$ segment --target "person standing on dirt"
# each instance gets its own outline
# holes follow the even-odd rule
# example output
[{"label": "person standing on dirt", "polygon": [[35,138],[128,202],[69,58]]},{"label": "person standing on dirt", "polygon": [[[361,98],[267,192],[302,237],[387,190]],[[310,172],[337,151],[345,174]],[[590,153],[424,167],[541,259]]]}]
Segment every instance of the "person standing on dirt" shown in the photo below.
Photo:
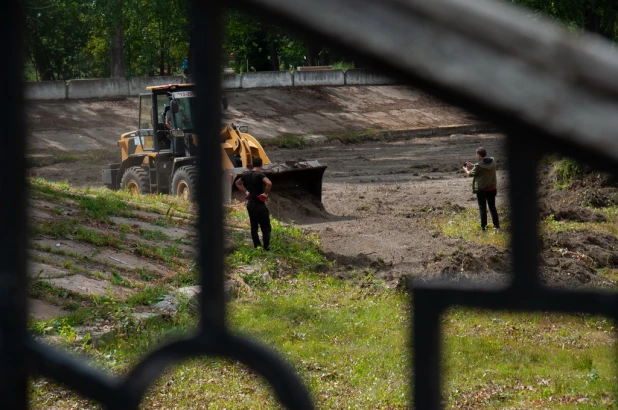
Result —
[{"label": "person standing on dirt", "polygon": [[242,175],[235,183],[239,190],[246,193],[247,205],[247,209],[250,220],[251,235],[255,249],[261,246],[258,230],[258,225],[261,230],[263,238],[263,249],[269,250],[270,246],[270,235],[271,231],[270,214],[265,202],[272,187],[272,183],[264,174],[261,170],[262,164],[261,158],[253,158],[253,170]]},{"label": "person standing on dirt", "polygon": [[[496,231],[500,230],[499,219],[495,203],[497,192],[496,164],[494,158],[487,156],[486,151],[483,147],[479,147],[476,152],[478,163],[474,164],[466,162],[463,168],[467,175],[473,177],[472,188],[477,197],[481,221],[481,230],[486,232],[487,226],[487,206],[489,209],[493,224]],[[473,169],[469,170],[470,166]]]},{"label": "person standing on dirt", "polygon": [[188,57],[186,57],[183,61],[181,67],[183,71],[183,76],[185,81],[189,80],[188,79],[188,72],[189,64]]}]

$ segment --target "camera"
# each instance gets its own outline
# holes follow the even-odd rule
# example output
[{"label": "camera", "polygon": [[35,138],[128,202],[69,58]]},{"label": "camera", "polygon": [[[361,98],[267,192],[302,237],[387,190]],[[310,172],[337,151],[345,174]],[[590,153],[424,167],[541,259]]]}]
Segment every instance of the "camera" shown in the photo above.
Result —
[{"label": "camera", "polygon": [[463,166],[466,167],[467,167],[467,163],[463,163]]}]

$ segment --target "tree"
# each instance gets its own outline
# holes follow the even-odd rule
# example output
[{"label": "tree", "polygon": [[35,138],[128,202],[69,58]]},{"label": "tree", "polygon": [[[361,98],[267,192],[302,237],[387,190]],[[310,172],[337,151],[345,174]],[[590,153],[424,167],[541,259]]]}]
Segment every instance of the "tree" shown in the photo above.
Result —
[{"label": "tree", "polygon": [[515,3],[531,8],[537,12],[545,14],[558,20],[575,30],[584,30],[602,35],[612,41],[618,40],[617,22],[618,14],[618,4],[613,0],[562,0],[558,1],[536,0],[511,0]]},{"label": "tree", "polygon": [[86,42],[88,28],[85,22],[85,6],[81,0],[25,0],[26,19],[25,42],[26,52],[30,65],[34,67],[35,79],[48,80],[79,78],[83,60],[81,52]]}]

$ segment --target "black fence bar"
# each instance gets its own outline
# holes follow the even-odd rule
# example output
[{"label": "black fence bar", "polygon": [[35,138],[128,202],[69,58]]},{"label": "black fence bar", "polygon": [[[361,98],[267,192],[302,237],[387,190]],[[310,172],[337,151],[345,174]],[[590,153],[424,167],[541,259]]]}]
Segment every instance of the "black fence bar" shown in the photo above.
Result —
[{"label": "black fence bar", "polygon": [[196,69],[197,94],[196,103],[196,126],[199,137],[199,153],[200,157],[198,189],[199,241],[198,247],[199,251],[200,281],[202,288],[200,299],[201,314],[200,332],[205,337],[218,337],[217,333],[223,331],[225,316],[223,250],[223,214],[222,209],[221,144],[219,136],[221,120],[220,107],[221,96],[220,85],[221,32],[220,21],[221,6],[218,0],[207,1],[193,0],[192,5],[192,22],[193,59]]},{"label": "black fence bar", "polygon": [[513,286],[527,292],[532,287],[539,286],[539,273],[538,269],[539,257],[538,219],[537,186],[537,165],[540,149],[536,144],[527,144],[515,134],[507,136],[507,153],[509,168],[510,207],[511,217],[511,240],[513,267]]},{"label": "black fence bar", "polygon": [[413,350],[413,384],[414,408],[431,410],[440,408],[441,398],[441,355],[440,318],[443,307],[432,299],[436,294],[430,292],[416,291],[412,299],[413,311],[413,326],[412,330]]},{"label": "black fence bar", "polygon": [[0,340],[0,401],[4,409],[25,409],[27,405],[27,370],[25,341],[27,316],[26,309],[27,288],[26,267],[26,214],[27,210],[26,191],[25,131],[24,124],[25,117],[22,80],[23,64],[23,2],[16,0],[5,0],[0,7],[4,22],[0,31],[5,39],[11,39],[5,42],[4,63],[5,70],[4,83],[7,97],[3,106],[4,118],[3,140],[0,155],[3,171],[0,175]]},{"label": "black fence bar", "polygon": [[526,292],[511,288],[493,290],[473,288],[463,289],[447,283],[437,284],[416,283],[410,280],[408,287],[424,295],[423,301],[428,300],[427,304],[439,309],[445,309],[452,306],[462,306],[473,308],[492,310],[505,310],[526,312],[539,311],[549,311],[559,313],[582,313],[607,316],[613,318],[618,318],[618,293],[606,291],[584,291],[541,287],[533,288]]},{"label": "black fence bar", "polygon": [[54,350],[48,346],[29,338],[26,343],[28,350],[29,370],[37,375],[48,377],[58,382],[63,383],[83,395],[99,401],[102,403],[107,403],[117,397],[119,397],[120,380],[114,379],[86,365],[83,361],[68,354]]}]

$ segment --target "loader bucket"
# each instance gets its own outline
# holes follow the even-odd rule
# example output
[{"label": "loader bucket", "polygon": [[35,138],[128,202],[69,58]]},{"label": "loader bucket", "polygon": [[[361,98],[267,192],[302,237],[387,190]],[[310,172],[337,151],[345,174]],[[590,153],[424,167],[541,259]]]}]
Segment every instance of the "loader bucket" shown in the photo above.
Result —
[{"label": "loader bucket", "polygon": [[310,194],[321,203],[322,199],[322,183],[323,177],[326,167],[325,165],[321,165],[316,161],[301,162],[291,165],[273,164],[269,164],[263,167],[263,171],[273,184],[273,192],[284,193]]},{"label": "loader bucket", "polygon": [[[321,205],[322,195],[322,183],[324,171],[327,167],[316,161],[307,161],[288,164],[267,164],[262,169],[265,175],[272,181],[273,185],[272,191],[279,194],[300,197],[309,194],[315,202],[316,199]],[[247,168],[234,168],[226,170],[224,174],[224,203],[227,204],[233,199],[244,200],[244,193],[240,193],[233,184],[237,176],[247,171]]]}]

